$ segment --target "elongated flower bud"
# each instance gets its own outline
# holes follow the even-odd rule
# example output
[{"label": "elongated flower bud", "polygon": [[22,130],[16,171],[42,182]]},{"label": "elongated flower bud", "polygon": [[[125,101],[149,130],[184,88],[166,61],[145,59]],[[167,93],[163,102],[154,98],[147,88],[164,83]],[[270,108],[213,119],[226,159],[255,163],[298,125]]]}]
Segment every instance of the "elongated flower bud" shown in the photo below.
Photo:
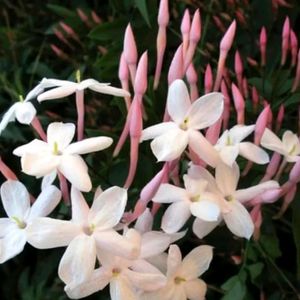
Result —
[{"label": "elongated flower bud", "polygon": [[240,124],[244,124],[245,122],[245,115],[244,117],[245,109],[245,102],[243,97],[240,91],[237,86],[233,83],[232,84],[232,92],[233,96],[234,104],[237,114],[237,123]]},{"label": "elongated flower bud", "polygon": [[297,89],[299,85],[300,81],[300,49],[299,49],[297,58],[297,62],[296,75],[294,81],[293,80],[292,92],[295,92]]},{"label": "elongated flower bud", "polygon": [[213,75],[212,70],[210,64],[207,64],[206,71],[205,69],[204,82],[204,86],[205,94],[210,93],[212,91],[213,83]]},{"label": "elongated flower bud", "polygon": [[266,51],[267,39],[267,35],[266,28],[263,26],[261,30],[260,37],[260,45],[261,61],[261,65],[264,66],[266,65]]},{"label": "elongated flower bud", "polygon": [[191,23],[190,18],[190,14],[188,9],[186,9],[184,13],[184,15],[181,24],[181,28],[180,26],[182,36],[183,50],[183,56],[185,57],[188,48],[189,40],[189,36]]},{"label": "elongated flower bud", "polygon": [[283,27],[282,34],[282,52],[281,61],[281,65],[284,65],[286,61],[289,47],[289,42],[290,28],[290,24],[289,17],[286,17]]},{"label": "elongated flower bud", "polygon": [[284,106],[285,105],[281,104],[277,115],[276,122],[276,127],[275,132],[278,133],[281,127],[284,117],[285,109],[284,110]]},{"label": "elongated flower bud", "polygon": [[257,145],[259,145],[264,132],[267,126],[268,122],[268,118],[270,111],[270,105],[267,105],[263,110],[258,117],[256,122],[255,129],[254,143]]},{"label": "elongated flower bud", "polygon": [[188,68],[186,74],[187,79],[190,86],[190,91],[191,101],[197,100],[199,96],[197,84],[198,78],[197,73],[194,67],[193,63],[191,63]]},{"label": "elongated flower bud", "polygon": [[125,32],[123,50],[124,56],[126,61],[129,68],[132,83],[134,83],[135,75],[136,71],[136,67],[138,56],[137,48],[133,32],[130,24],[128,24],[128,25]]},{"label": "elongated flower bud", "polygon": [[291,51],[292,59],[291,64],[293,68],[296,65],[298,49],[298,39],[294,31],[291,28],[290,33],[290,39]]},{"label": "elongated flower bud", "polygon": [[243,65],[241,57],[239,52],[238,49],[235,53],[235,65],[234,63],[235,71],[236,75],[239,89],[242,90],[243,86],[243,82],[242,84],[243,78]]}]

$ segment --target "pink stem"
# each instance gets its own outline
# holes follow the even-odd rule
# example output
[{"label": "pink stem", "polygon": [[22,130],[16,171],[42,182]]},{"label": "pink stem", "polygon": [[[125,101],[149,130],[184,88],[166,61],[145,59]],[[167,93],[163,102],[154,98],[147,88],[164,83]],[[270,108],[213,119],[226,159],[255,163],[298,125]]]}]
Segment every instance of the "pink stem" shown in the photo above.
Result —
[{"label": "pink stem", "polygon": [[16,175],[4,162],[0,156],[0,171],[4,177],[8,180],[18,180],[17,176]]},{"label": "pink stem", "polygon": [[80,141],[83,139],[84,133],[84,113],[85,115],[84,106],[84,91],[82,90],[76,90],[76,100],[77,116],[77,140]]},{"label": "pink stem", "polygon": [[60,184],[60,188],[62,193],[63,201],[64,199],[65,204],[70,204],[70,199],[68,186],[67,181],[63,174],[58,171],[58,176]]},{"label": "pink stem", "polygon": [[44,131],[40,122],[38,118],[35,116],[31,123],[32,126],[42,140],[46,141],[47,139],[45,131]]}]

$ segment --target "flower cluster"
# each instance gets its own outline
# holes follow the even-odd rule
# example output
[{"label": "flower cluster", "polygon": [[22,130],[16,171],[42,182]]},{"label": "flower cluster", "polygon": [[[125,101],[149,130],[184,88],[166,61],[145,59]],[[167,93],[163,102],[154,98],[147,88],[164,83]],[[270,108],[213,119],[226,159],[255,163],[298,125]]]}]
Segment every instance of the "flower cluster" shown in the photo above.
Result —
[{"label": "flower cluster", "polygon": [[[169,84],[164,117],[162,122],[143,129],[144,97],[148,87],[147,74],[148,55],[145,51],[138,63],[137,50],[132,29],[129,24],[126,30],[119,74],[123,88],[119,89],[92,79],[81,80],[78,72],[76,82],[45,78],[22,100],[11,107],[5,114],[0,124],[0,133],[4,130],[7,124],[15,119],[24,124],[31,124],[39,138],[17,148],[12,152],[21,159],[22,173],[42,179],[40,195],[35,199],[12,171],[1,161],[0,170],[7,180],[1,187],[1,199],[7,218],[0,218],[0,262],[4,263],[21,252],[27,242],[34,247],[40,249],[67,247],[58,266],[58,275],[65,285],[65,291],[71,299],[82,298],[101,290],[109,285],[111,299],[143,300],[160,299],[164,300],[205,299],[207,285],[199,277],[208,269],[213,256],[212,246],[200,245],[194,248],[183,259],[180,249],[175,243],[186,235],[188,228],[183,229],[192,216],[193,220],[192,231],[202,245],[202,239],[217,227],[225,224],[234,236],[249,239],[253,236],[258,239],[262,220],[261,207],[263,203],[272,203],[284,197],[281,215],[293,198],[297,184],[300,179],[300,146],[299,137],[291,131],[285,131],[280,141],[269,122],[271,112],[268,104],[261,112],[254,124],[245,125],[245,100],[247,87],[243,90],[242,83],[246,78],[241,73],[237,73],[237,86],[233,82],[229,94],[229,83],[232,79],[225,71],[226,57],[232,46],[236,29],[235,20],[230,26],[220,44],[220,56],[215,81],[208,70],[205,80],[205,94],[201,98],[196,85],[197,77],[193,63],[194,54],[201,35],[200,13],[196,10],[191,25],[189,12],[185,14],[182,24],[182,42],[175,54],[169,70]],[[112,186],[103,191],[99,186],[96,190],[90,208],[82,192],[90,192],[93,188],[88,166],[82,155],[104,150],[113,144],[112,138],[104,136],[84,138],[84,89],[124,98],[128,112],[124,128],[114,152],[117,157],[128,135],[130,139],[130,167],[124,187]],[[129,211],[127,205],[127,192],[134,181],[140,143],[152,139],[150,146],[157,161],[163,163],[162,168],[142,189],[133,211]],[[76,94],[77,124],[59,122],[49,123],[46,134],[30,100],[36,98],[40,102],[69,96]],[[162,0],[160,4],[157,65],[153,87],[158,89],[164,52],[167,25],[169,20],[168,1]],[[253,164],[268,165],[264,177],[254,185],[245,187],[239,186],[239,179],[252,169]],[[56,208],[62,198],[71,204],[71,220],[59,219],[49,216]],[[162,203],[168,204],[163,213],[160,230],[153,230],[153,221]],[[237,123],[228,127],[232,98],[235,107]],[[280,178],[288,163],[291,168],[288,181],[281,185]],[[181,168],[180,162],[184,158],[187,168]],[[134,94],[132,98],[129,91],[130,81]],[[242,170],[238,163],[246,161]],[[56,187],[56,176],[61,188]],[[77,129],[77,141],[73,141]],[[253,133],[253,142],[249,138]],[[270,151],[274,152],[270,159]]]}]

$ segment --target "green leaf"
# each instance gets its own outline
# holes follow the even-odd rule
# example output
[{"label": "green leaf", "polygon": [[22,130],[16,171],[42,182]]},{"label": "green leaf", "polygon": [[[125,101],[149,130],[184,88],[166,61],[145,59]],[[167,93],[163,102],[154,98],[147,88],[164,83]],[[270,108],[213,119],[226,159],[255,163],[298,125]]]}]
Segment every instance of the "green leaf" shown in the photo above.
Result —
[{"label": "green leaf", "polygon": [[268,253],[272,258],[276,258],[280,256],[281,256],[281,251],[279,246],[279,242],[277,236],[273,233],[272,235],[268,234],[262,234],[261,237],[260,241],[262,246],[264,249],[264,251]]},{"label": "green leaf", "polygon": [[245,273],[243,271],[241,274],[233,276],[222,285],[221,288],[225,290],[226,292],[225,296],[222,297],[222,300],[233,300],[231,299],[239,300],[243,300],[246,294],[245,277],[244,278]]},{"label": "green leaf", "polygon": [[300,216],[299,218],[300,204],[299,197],[296,197],[293,203],[292,208],[292,214],[293,212],[292,218],[293,234],[296,247],[297,251],[297,277],[299,281],[300,279]]},{"label": "green leaf", "polygon": [[151,27],[148,11],[147,7],[147,3],[146,0],[135,0],[135,4],[139,10],[142,16],[149,27],[151,28]]},{"label": "green leaf", "polygon": [[95,27],[88,35],[91,39],[99,40],[100,41],[119,40],[123,35],[125,31],[126,23],[127,25],[128,20],[122,19],[118,19],[117,21],[106,23],[101,24]]},{"label": "green leaf", "polygon": [[252,282],[261,274],[264,267],[264,264],[260,262],[247,266],[247,268],[250,274],[251,280]]},{"label": "green leaf", "polygon": [[73,11],[66,8],[62,6],[53,4],[48,4],[47,7],[53,12],[58,15],[62,17],[74,17],[75,15],[75,13]]}]

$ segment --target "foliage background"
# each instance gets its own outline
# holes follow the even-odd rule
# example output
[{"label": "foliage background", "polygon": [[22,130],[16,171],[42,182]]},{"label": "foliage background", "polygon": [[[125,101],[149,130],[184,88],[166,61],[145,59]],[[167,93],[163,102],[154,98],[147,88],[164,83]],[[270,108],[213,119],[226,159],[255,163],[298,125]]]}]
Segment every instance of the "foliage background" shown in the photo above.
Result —
[{"label": "foliage background", "polygon": [[[154,92],[152,86],[156,55],[155,51],[157,28],[156,23],[158,0],[114,0],[90,1],[78,0],[72,1],[0,0],[0,111],[5,112],[12,103],[18,100],[19,94],[25,94],[44,77],[66,79],[74,79],[75,70],[80,69],[85,79],[91,77],[103,82],[111,82],[119,87],[117,74],[119,57],[122,50],[123,36],[127,23],[131,22],[136,37],[139,54],[148,49],[149,59],[149,88],[144,100],[148,116],[147,125],[157,123],[162,118],[167,90],[166,80],[168,67],[175,50],[180,42],[180,22],[185,8],[189,6],[191,13],[200,6],[203,30],[195,61],[199,77],[199,88],[203,93],[203,73],[208,62],[216,69],[218,54],[218,47],[222,34],[213,21],[213,16],[218,15],[227,28],[238,9],[244,13],[246,24],[239,23],[237,36],[234,43],[234,49],[239,49],[245,59],[248,55],[259,61],[258,39],[261,26],[266,26],[268,33],[268,63],[265,69],[251,67],[245,60],[245,71],[250,84],[256,86],[262,96],[270,101],[275,114],[281,102],[285,104],[286,114],[283,128],[297,131],[299,123],[297,114],[300,96],[299,92],[291,94],[290,90],[295,69],[279,67],[281,51],[281,30],[286,14],[290,17],[292,25],[299,39],[299,20],[300,6],[297,1],[290,1],[292,8],[282,7],[276,12],[272,11],[272,0],[237,0],[234,8],[221,0],[202,0],[170,1],[171,21],[168,30],[168,45],[160,89]],[[264,206],[264,219],[260,241],[236,239],[224,228],[219,228],[202,241],[189,232],[180,245],[184,253],[202,243],[213,244],[215,256],[210,269],[203,277],[209,286],[207,299],[257,299],[264,294],[266,300],[299,299],[300,289],[300,200],[298,194],[292,205],[280,220],[271,219],[280,208],[280,204]],[[0,297],[4,300],[29,300],[68,299],[63,290],[63,285],[57,276],[57,266],[64,249],[38,251],[27,245],[24,252],[15,258],[0,266]],[[117,140],[126,116],[124,103],[120,99],[87,93],[87,137],[105,133]],[[122,185],[126,177],[128,165],[128,144],[117,159],[112,159],[112,150],[86,157],[91,170],[94,186],[101,184],[104,188],[112,184]],[[0,138],[0,156],[17,172],[19,168],[19,160],[10,153],[15,147],[34,138],[31,129],[16,123],[10,125]],[[146,142],[142,147],[136,179],[130,193],[130,207],[137,198],[139,191],[160,167],[149,150],[149,146]],[[74,101],[70,99],[36,106],[41,115],[42,123],[46,126],[52,120],[75,121],[76,114]],[[55,34],[55,29],[63,32],[60,21],[70,25],[80,38],[77,42],[66,35],[69,45],[62,43]],[[34,195],[38,194],[40,183],[26,175],[18,173],[21,179]],[[257,182],[259,176],[265,171],[261,168],[256,168],[243,180],[245,185]],[[54,213],[55,217],[69,218],[69,208],[62,204]],[[247,123],[251,124],[257,116],[251,109],[250,100],[247,98]],[[92,295],[89,299],[109,299],[108,291]],[[79,16],[79,9],[89,17],[85,23]],[[64,55],[57,55],[53,50],[53,45],[60,48]],[[227,63],[233,71],[233,50]],[[99,16],[101,20],[91,18],[93,11]],[[235,259],[242,256],[241,264]],[[186,166],[183,160],[182,169]],[[159,218],[156,225],[159,228]]]}]

